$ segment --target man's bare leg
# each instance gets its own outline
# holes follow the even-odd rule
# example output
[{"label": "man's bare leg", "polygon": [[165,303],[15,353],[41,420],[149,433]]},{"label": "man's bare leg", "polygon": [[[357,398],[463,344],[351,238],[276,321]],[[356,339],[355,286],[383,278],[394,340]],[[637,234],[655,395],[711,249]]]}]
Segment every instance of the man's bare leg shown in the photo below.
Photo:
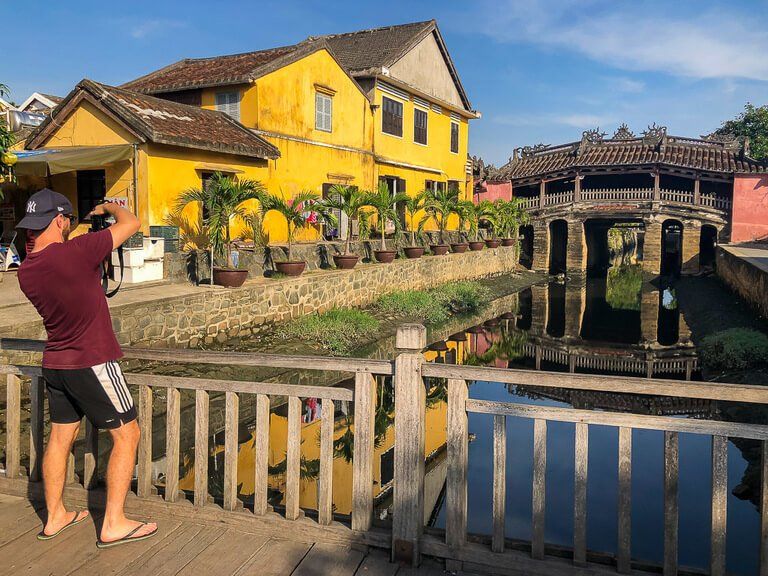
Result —
[{"label": "man's bare leg", "polygon": [[[103,542],[111,542],[122,538],[143,523],[127,519],[124,514],[124,507],[125,499],[130,488],[130,484],[135,464],[140,432],[135,420],[110,431],[113,441],[113,446],[107,467],[107,500],[104,520],[100,537]],[[132,536],[139,537],[154,531],[158,528],[155,523],[149,523]]]},{"label": "man's bare leg", "polygon": [[[63,493],[66,477],[68,459],[74,441],[78,434],[80,422],[66,424],[52,424],[48,444],[45,450],[43,460],[43,476],[46,505],[48,513],[44,533],[48,535],[54,534],[75,519],[77,512],[67,511],[63,503]],[[84,511],[81,516],[88,514]]]}]

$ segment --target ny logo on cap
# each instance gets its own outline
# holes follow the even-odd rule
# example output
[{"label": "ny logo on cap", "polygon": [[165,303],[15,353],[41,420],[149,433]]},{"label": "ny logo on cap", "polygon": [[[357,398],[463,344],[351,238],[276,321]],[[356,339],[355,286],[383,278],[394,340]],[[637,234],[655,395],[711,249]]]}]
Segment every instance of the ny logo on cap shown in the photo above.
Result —
[{"label": "ny logo on cap", "polygon": [[29,201],[27,204],[26,208],[26,212],[29,213],[35,213],[36,209],[36,202],[34,201]]}]

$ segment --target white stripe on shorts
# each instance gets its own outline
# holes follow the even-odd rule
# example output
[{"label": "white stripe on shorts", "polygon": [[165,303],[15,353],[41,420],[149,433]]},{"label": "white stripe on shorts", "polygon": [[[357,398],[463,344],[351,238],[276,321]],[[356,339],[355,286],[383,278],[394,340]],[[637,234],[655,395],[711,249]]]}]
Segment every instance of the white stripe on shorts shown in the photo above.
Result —
[{"label": "white stripe on shorts", "polygon": [[114,407],[120,413],[124,413],[130,410],[133,405],[133,401],[130,393],[127,388],[126,384],[119,365],[116,362],[112,361],[102,364],[96,365],[91,368],[99,381]]}]

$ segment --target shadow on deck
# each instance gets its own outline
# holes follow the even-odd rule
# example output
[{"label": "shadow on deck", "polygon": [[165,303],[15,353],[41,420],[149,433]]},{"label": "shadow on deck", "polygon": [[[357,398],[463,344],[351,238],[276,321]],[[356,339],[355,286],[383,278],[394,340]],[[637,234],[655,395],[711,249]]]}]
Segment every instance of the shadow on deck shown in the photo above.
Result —
[{"label": "shadow on deck", "polygon": [[[278,537],[273,531],[235,527],[204,519],[182,519],[172,514],[153,514],[151,520],[159,523],[160,533],[152,539],[106,550],[98,550],[95,545],[97,534],[95,522],[90,519],[82,525],[69,529],[53,540],[46,542],[37,541],[36,535],[42,527],[39,509],[25,498],[0,494],[0,571],[4,574],[21,574],[53,576],[82,575],[175,575],[190,574],[252,576],[314,575],[321,576],[439,576],[445,572],[437,563],[426,563],[417,569],[404,567],[391,563],[384,552],[379,550],[367,551],[350,546],[316,542],[301,539],[292,534],[290,540]],[[92,510],[97,522],[100,510]],[[139,516],[133,516],[144,521],[151,518]]]}]

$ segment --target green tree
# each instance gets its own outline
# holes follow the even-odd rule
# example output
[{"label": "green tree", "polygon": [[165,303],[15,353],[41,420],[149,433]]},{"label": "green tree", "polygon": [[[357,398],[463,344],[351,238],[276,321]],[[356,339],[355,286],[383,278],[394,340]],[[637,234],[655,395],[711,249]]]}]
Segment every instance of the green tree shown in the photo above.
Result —
[{"label": "green tree", "polygon": [[737,118],[723,122],[722,126],[712,134],[722,136],[732,135],[740,138],[749,138],[750,146],[750,156],[760,161],[768,161],[768,105],[756,106],[747,102],[743,111]]},{"label": "green tree", "polygon": [[424,220],[423,216],[418,222],[416,219],[418,214],[424,209],[427,193],[426,191],[422,191],[414,196],[408,196],[403,204],[407,217],[406,228],[410,235],[410,246],[416,247],[416,234],[419,233],[420,237],[423,227]]},{"label": "green tree", "polygon": [[380,232],[381,240],[381,250],[387,250],[385,232],[387,221],[392,221],[395,227],[395,235],[397,236],[401,230],[401,223],[398,215],[397,208],[399,203],[407,201],[409,197],[404,193],[400,193],[392,194],[386,184],[382,182],[379,185],[376,192],[369,193],[367,197],[368,205],[373,208],[377,216],[377,226]]},{"label": "green tree", "polygon": [[[4,119],[0,118],[0,177],[10,176],[11,172],[11,167],[2,161],[3,156],[15,142],[14,136],[11,132]],[[0,97],[5,97],[10,93],[7,85],[0,83]],[[2,189],[0,190],[0,201],[3,197]]]},{"label": "green tree", "polygon": [[281,214],[287,223],[288,261],[293,262],[293,246],[296,232],[311,225],[305,216],[306,212],[315,212],[322,219],[335,225],[336,220],[334,216],[329,213],[327,205],[318,201],[318,195],[310,191],[303,191],[298,193],[292,199],[285,199],[282,195],[266,192],[260,194],[261,209],[264,216],[271,211]]},{"label": "green tree", "polygon": [[245,203],[249,201],[258,200],[265,194],[265,189],[260,182],[251,180],[237,180],[216,171],[205,185],[199,188],[191,188],[183,192],[177,201],[175,212],[178,216],[189,204],[196,204],[204,215],[203,223],[208,232],[212,258],[226,256],[226,267],[234,268],[231,246],[231,224],[237,219],[247,224],[248,215],[252,212]]},{"label": "green tree", "polygon": [[[321,202],[325,209],[330,215],[330,210],[338,210],[346,215],[351,225],[355,221],[360,222],[364,207],[370,206],[370,194],[354,186],[336,185],[331,188],[329,196]],[[344,255],[351,255],[351,230],[347,232],[345,242]]]},{"label": "green tree", "polygon": [[450,215],[457,212],[459,201],[459,192],[458,188],[441,188],[434,190],[428,190],[424,208],[428,218],[434,220],[438,228],[439,234],[439,243],[444,245],[444,233],[446,229],[448,219]]}]

